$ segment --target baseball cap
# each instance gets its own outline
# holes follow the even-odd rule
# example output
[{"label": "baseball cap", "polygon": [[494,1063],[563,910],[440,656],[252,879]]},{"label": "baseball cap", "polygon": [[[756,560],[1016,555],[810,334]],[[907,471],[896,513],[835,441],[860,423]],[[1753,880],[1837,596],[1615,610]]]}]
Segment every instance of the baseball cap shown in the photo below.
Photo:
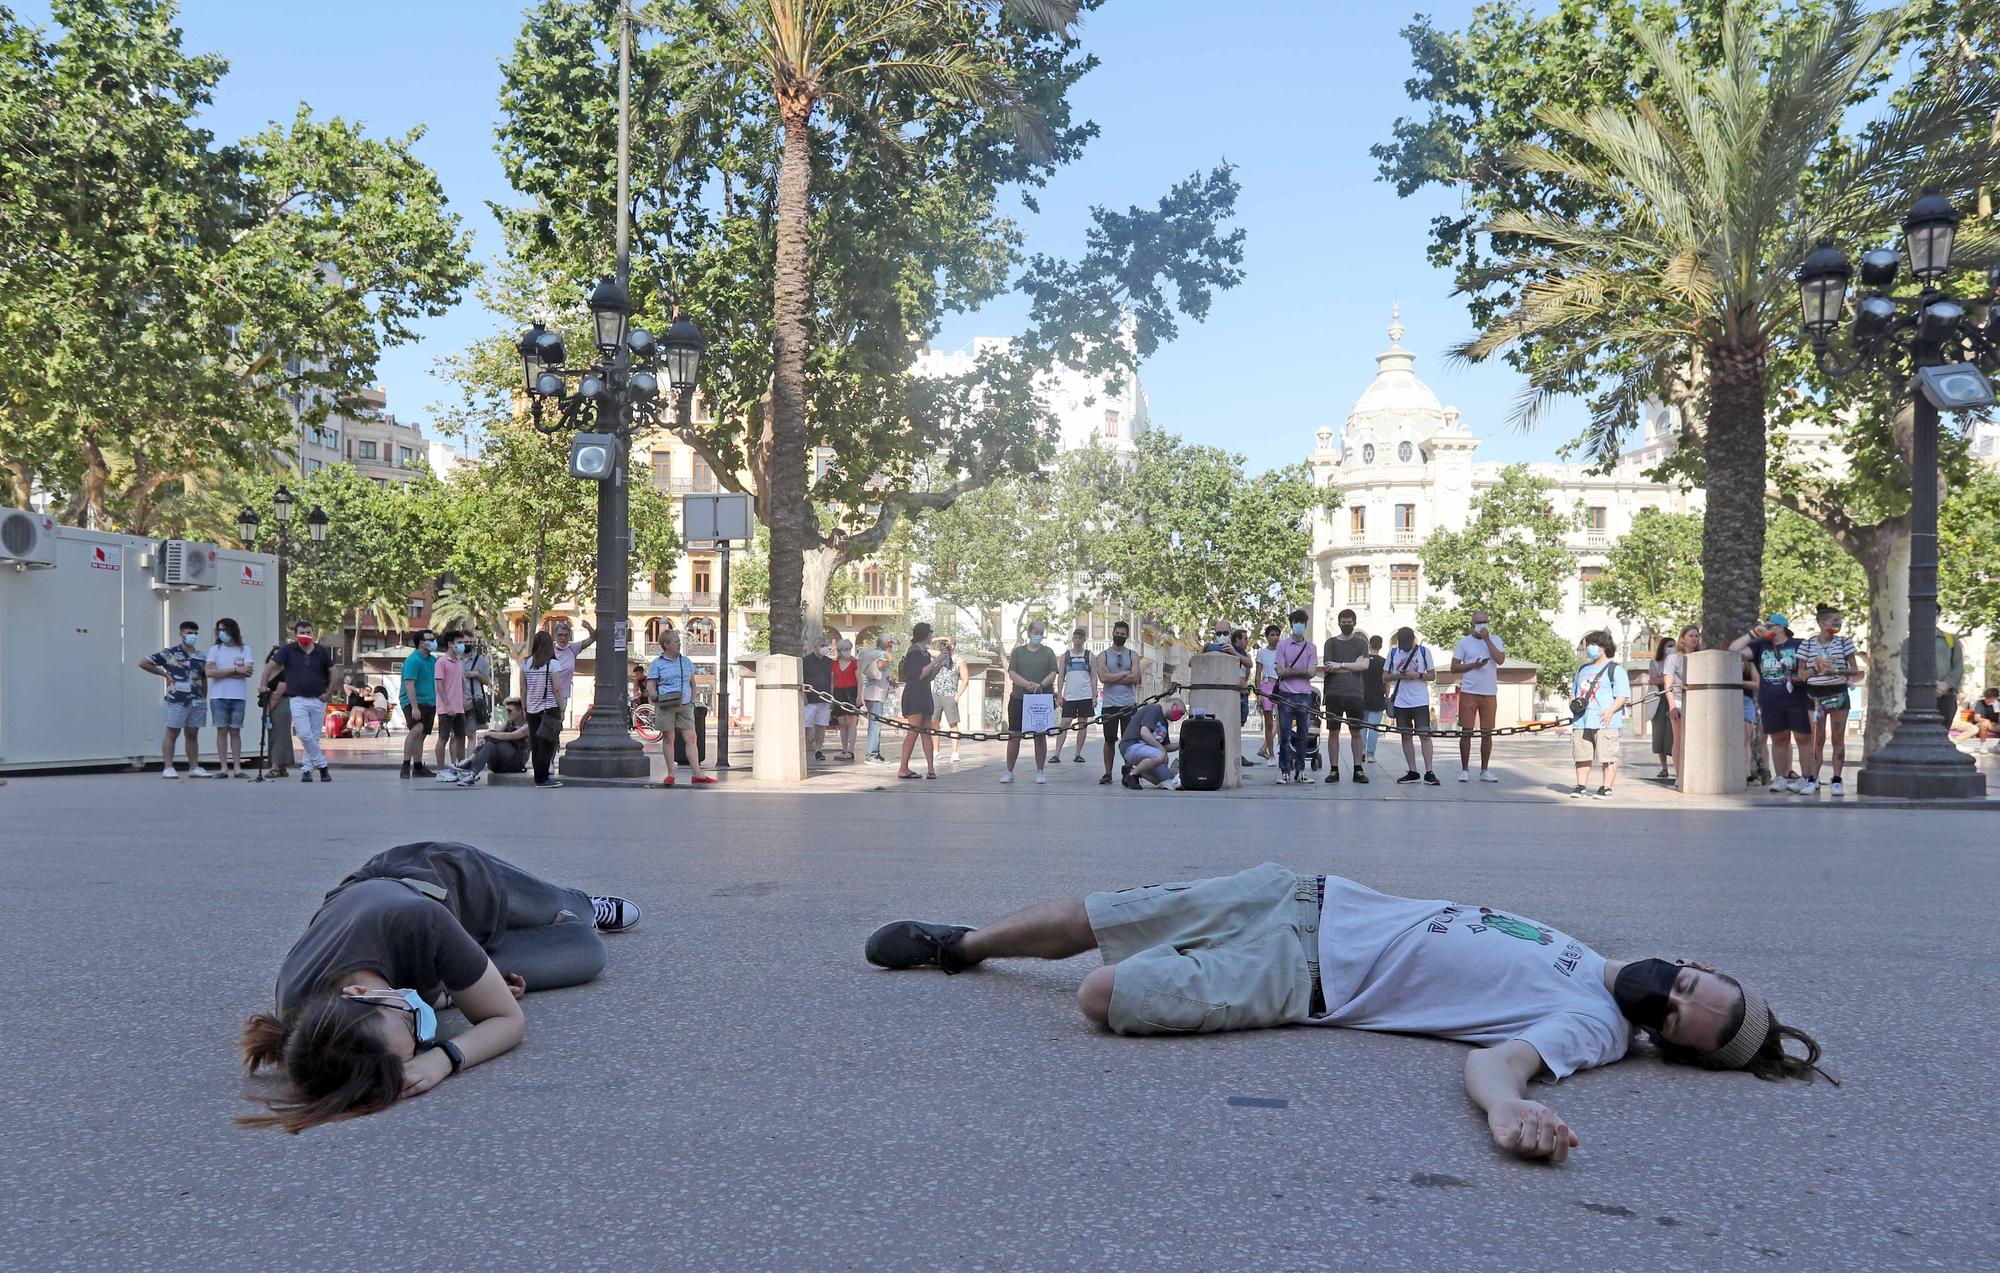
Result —
[{"label": "baseball cap", "polygon": [[1767,616],[1766,623],[1773,626],[1789,628],[1788,617],[1781,613],[1774,613]]}]

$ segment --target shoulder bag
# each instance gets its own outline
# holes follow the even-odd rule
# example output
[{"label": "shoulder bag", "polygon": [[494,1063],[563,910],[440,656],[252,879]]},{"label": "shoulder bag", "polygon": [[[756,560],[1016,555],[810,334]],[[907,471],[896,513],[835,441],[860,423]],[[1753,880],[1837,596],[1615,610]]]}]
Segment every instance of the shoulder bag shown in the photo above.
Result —
[{"label": "shoulder bag", "polygon": [[1608,661],[1592,679],[1587,689],[1580,695],[1572,698],[1569,703],[1573,722],[1580,719],[1588,710],[1598,684],[1614,664]]}]

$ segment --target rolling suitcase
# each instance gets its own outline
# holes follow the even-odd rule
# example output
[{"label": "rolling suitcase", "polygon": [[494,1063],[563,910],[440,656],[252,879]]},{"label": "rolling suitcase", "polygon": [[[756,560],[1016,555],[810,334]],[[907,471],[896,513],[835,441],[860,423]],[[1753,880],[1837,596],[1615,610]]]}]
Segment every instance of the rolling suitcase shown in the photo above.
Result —
[{"label": "rolling suitcase", "polygon": [[1180,776],[1182,790],[1219,790],[1223,784],[1226,755],[1223,723],[1213,716],[1189,716],[1182,725],[1180,752],[1181,762]]}]

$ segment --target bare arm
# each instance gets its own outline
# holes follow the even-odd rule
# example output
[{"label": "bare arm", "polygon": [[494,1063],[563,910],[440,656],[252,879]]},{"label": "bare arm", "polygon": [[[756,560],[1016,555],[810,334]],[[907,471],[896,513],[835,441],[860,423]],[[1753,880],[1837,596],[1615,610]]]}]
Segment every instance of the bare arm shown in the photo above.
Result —
[{"label": "bare arm", "polygon": [[1464,1070],[1465,1089],[1472,1102],[1487,1114],[1489,1130],[1497,1146],[1523,1157],[1563,1162],[1569,1150],[1580,1146],[1580,1140],[1560,1116],[1543,1104],[1526,1098],[1527,1084],[1542,1068],[1542,1059],[1532,1044],[1516,1039],[1491,1047],[1475,1049],[1467,1055]]},{"label": "bare arm", "polygon": [[1504,665],[1507,661],[1507,656],[1504,650],[1489,632],[1483,639],[1489,650],[1489,660],[1495,668]]},{"label": "bare arm", "polygon": [[[514,1049],[521,1041],[525,1028],[525,1018],[511,986],[489,959],[485,972],[471,987],[453,993],[454,1004],[473,1024],[471,1029],[451,1040],[462,1053],[462,1068],[470,1068]],[[421,1053],[405,1066],[405,1081],[401,1096],[408,1097],[427,1091],[452,1073],[449,1059],[440,1048]]]},{"label": "bare arm", "polygon": [[136,661],[135,666],[150,675],[166,677],[167,673],[160,667],[151,661],[152,655],[147,655]]}]

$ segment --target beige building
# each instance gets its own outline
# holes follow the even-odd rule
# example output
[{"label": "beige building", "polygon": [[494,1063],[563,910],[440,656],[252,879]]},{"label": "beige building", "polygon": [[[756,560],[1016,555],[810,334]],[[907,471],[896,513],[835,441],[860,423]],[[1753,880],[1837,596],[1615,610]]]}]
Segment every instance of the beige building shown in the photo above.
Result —
[{"label": "beige building", "polygon": [[430,459],[431,444],[419,425],[400,422],[386,408],[386,391],[376,386],[361,391],[358,405],[346,413],[335,409],[317,424],[305,421],[311,399],[305,395],[294,395],[289,401],[296,428],[292,467],[302,477],[320,472],[332,465],[346,463],[379,485],[412,481]]}]

